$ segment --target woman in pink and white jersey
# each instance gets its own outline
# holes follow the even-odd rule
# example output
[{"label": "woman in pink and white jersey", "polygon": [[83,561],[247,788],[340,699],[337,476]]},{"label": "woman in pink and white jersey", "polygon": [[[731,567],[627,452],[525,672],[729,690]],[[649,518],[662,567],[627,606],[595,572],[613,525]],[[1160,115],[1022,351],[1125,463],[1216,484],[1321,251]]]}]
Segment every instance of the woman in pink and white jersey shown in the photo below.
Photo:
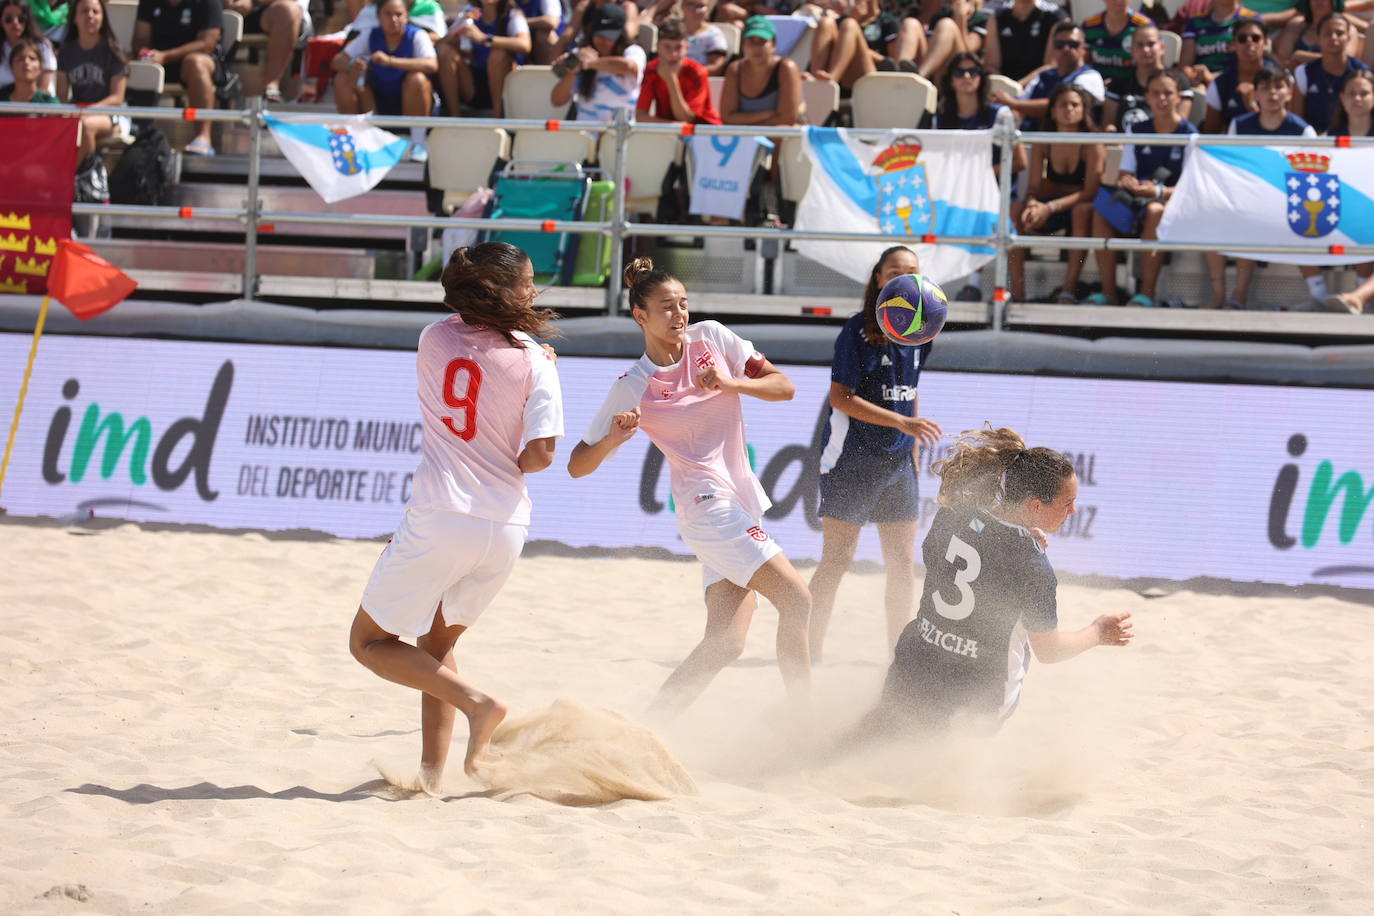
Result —
[{"label": "woman in pink and white jersey", "polygon": [[[469,771],[507,711],[502,703],[479,691],[458,675],[452,649],[459,636],[476,621],[507,579],[524,544],[531,514],[524,476],[550,466],[563,426],[562,398],[552,352],[530,335],[549,336],[553,312],[535,308],[532,262],[521,249],[500,241],[455,250],[442,276],[446,304],[457,313],[428,326],[420,335],[417,359],[418,391],[423,431],[421,460],[401,525],[375,565],[352,626],[349,650],[358,661],[384,679],[423,691],[421,784],[427,791],[438,792],[458,709],[467,717],[470,728],[464,767]],[[403,642],[402,637],[416,638],[416,646]]]},{"label": "woman in pink and white jersey", "polygon": [[688,326],[688,299],[682,282],[645,259],[636,259],[624,272],[633,316],[644,332],[646,354],[612,387],[583,440],[574,447],[567,467],[574,478],[590,474],[638,429],[643,429],[668,462],[680,534],[702,563],[707,617],[704,638],[664,683],[650,710],[662,718],[677,713],[693,701],[720,670],[740,656],[759,592],[776,606],[779,614],[777,649],[779,669],[794,705],[803,708],[809,695],[810,669],[807,628],[812,598],[805,582],[761,524],[770,502],[748,463],[740,394],[768,401],[790,400],[796,391],[789,378],[744,340],[715,320]]}]

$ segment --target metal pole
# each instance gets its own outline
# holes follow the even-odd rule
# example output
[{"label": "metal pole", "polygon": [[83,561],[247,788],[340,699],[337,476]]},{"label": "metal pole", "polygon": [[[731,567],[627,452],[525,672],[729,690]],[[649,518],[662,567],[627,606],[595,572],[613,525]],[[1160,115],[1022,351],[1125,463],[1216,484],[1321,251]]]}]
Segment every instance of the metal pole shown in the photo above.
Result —
[{"label": "metal pole", "polygon": [[994,278],[994,292],[990,306],[990,320],[993,331],[1002,330],[1007,299],[1009,250],[1011,242],[1010,210],[1014,174],[1013,163],[1014,142],[1017,131],[1014,114],[1006,107],[999,112],[993,136],[1000,148],[999,203],[996,245],[997,249]]},{"label": "metal pole", "polygon": [[259,287],[257,260],[257,242],[259,211],[259,190],[263,121],[262,117],[263,101],[261,95],[249,98],[248,121],[251,139],[247,188],[248,195],[246,204],[245,243],[241,296],[245,300],[255,300]]},{"label": "metal pole", "polygon": [[626,214],[626,198],[628,190],[626,186],[627,155],[630,131],[630,109],[623,107],[616,112],[614,123],[615,137],[615,164],[612,177],[615,186],[614,207],[611,230],[612,242],[611,270],[607,288],[607,315],[618,316],[620,308],[621,280],[624,267],[624,256],[623,247],[627,225]]}]

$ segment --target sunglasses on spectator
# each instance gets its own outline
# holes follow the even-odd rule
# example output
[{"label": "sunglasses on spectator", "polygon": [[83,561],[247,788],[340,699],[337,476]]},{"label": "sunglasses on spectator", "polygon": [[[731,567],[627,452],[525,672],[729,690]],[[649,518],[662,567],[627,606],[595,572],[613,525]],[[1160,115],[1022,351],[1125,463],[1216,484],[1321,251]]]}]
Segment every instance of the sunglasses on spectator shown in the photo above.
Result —
[{"label": "sunglasses on spectator", "polygon": [[1069,39],[1058,39],[1053,42],[1056,49],[1077,49],[1082,46],[1082,41]]},{"label": "sunglasses on spectator", "polygon": [[1234,39],[1238,44],[1249,43],[1260,43],[1264,41],[1264,36],[1260,34],[1252,32],[1234,34]]},{"label": "sunglasses on spectator", "polygon": [[957,68],[952,70],[952,75],[957,78],[960,77],[970,77],[981,76],[983,72],[981,69],[974,67],[968,67],[966,68]]}]

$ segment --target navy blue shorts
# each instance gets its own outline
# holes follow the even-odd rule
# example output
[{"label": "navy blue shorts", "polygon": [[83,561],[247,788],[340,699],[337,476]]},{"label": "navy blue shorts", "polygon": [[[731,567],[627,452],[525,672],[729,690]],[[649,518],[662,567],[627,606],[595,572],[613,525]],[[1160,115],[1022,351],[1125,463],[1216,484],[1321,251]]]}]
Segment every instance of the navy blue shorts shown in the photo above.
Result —
[{"label": "navy blue shorts", "polygon": [[912,454],[906,450],[886,456],[860,455],[856,453],[843,453],[833,469],[820,476],[820,516],[859,525],[878,523],[916,521],[919,516],[919,496],[917,475]]}]

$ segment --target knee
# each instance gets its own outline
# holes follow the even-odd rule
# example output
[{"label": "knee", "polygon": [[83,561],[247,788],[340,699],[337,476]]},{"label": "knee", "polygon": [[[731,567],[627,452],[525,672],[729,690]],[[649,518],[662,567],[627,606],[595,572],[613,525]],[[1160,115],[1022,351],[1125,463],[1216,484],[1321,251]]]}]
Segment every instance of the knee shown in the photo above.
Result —
[{"label": "knee", "polygon": [[195,51],[184,58],[180,70],[184,83],[196,78],[209,78],[213,72],[215,64],[213,59],[209,55]]},{"label": "knee", "polygon": [[738,660],[745,650],[746,633],[729,630],[708,636],[705,646],[707,657],[714,666],[723,668]]},{"label": "knee", "polygon": [[411,71],[405,78],[403,85],[405,90],[428,92],[433,88],[429,78],[426,74],[415,71]]}]

